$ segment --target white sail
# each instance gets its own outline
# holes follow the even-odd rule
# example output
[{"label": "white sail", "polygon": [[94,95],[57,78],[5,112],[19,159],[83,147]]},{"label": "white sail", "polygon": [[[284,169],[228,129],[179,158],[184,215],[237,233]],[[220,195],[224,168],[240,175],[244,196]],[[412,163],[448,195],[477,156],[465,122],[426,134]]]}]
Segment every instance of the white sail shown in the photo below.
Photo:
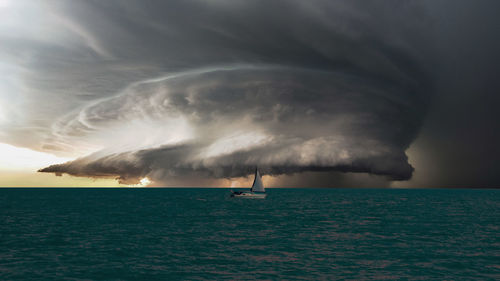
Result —
[{"label": "white sail", "polygon": [[265,192],[265,189],[263,184],[262,181],[260,174],[256,168],[254,183],[253,181],[253,184],[251,190],[253,192]]}]

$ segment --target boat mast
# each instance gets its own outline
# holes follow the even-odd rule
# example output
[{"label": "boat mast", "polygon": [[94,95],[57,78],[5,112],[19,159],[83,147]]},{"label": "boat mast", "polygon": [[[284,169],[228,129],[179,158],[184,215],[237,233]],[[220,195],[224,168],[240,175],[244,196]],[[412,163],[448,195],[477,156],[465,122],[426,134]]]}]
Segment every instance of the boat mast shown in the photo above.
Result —
[{"label": "boat mast", "polygon": [[258,175],[258,168],[256,167],[255,171],[253,184],[252,185],[251,190],[252,192],[255,185]]},{"label": "boat mast", "polygon": [[265,189],[262,180],[260,176],[260,174],[257,168],[256,168],[254,181],[251,190],[253,192],[265,192]]}]

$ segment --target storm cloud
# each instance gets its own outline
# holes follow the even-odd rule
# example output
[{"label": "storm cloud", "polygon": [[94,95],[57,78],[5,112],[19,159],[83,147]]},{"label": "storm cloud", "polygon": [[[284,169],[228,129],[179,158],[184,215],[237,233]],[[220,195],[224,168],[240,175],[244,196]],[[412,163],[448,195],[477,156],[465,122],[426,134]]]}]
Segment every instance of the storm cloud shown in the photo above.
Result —
[{"label": "storm cloud", "polygon": [[[43,5],[24,2],[19,8],[47,11],[50,16],[43,19],[32,19],[33,23],[19,30],[18,36],[6,36],[2,29],[2,57],[16,66],[18,75],[12,77],[11,90],[20,90],[16,108],[28,113],[14,122],[2,123],[2,141],[66,156],[79,156],[76,160],[44,168],[39,171],[90,177],[116,177],[125,183],[134,183],[145,177],[165,185],[173,178],[228,178],[246,176],[257,166],[266,174],[276,175],[312,171],[358,172],[384,176],[392,180],[408,180],[414,171],[405,152],[420,130],[434,93],[434,36],[431,31],[433,20],[419,2],[386,1],[382,3],[367,3],[362,1],[109,1],[49,2]],[[32,34],[45,30],[45,36]]]}]

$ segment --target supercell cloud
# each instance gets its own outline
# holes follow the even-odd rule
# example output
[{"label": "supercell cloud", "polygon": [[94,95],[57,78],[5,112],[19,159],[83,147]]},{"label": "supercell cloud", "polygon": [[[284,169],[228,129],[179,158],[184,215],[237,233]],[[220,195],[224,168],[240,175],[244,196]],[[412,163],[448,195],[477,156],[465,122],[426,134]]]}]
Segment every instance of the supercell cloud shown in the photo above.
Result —
[{"label": "supercell cloud", "polygon": [[108,1],[50,2],[42,6],[27,1],[18,8],[46,11],[50,16],[20,26],[18,35],[9,37],[2,30],[2,54],[5,64],[3,71],[15,64],[17,75],[12,77],[12,90],[18,90],[20,95],[15,102],[29,114],[14,123],[2,124],[2,140],[57,154],[79,156],[76,160],[43,168],[42,172],[90,177],[117,177],[124,183],[135,183],[145,176],[159,184],[166,184],[175,179],[225,178],[247,176],[257,166],[266,174],[278,175],[309,171],[359,172],[385,176],[394,180],[406,180],[412,177],[413,168],[404,152],[416,137],[424,119],[433,92],[431,23],[425,9],[419,3],[395,1],[368,3],[364,1],[201,1]]}]

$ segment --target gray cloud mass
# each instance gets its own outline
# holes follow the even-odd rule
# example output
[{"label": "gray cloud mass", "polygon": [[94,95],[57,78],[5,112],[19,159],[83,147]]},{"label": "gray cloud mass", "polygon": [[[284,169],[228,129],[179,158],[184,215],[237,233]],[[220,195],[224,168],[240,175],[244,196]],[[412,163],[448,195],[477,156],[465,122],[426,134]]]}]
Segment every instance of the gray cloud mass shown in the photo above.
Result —
[{"label": "gray cloud mass", "polygon": [[[172,144],[152,148],[120,153],[106,149],[95,154],[67,164],[52,166],[41,171],[64,172],[76,175],[92,176],[101,173],[120,175],[123,179],[148,177],[159,178],[190,172],[202,172],[208,176],[221,177],[239,177],[251,172],[256,165],[265,172],[275,174],[313,170],[335,170],[365,172],[390,176],[395,179],[408,179],[413,169],[407,162],[404,150],[412,138],[419,123],[419,111],[414,108],[420,106],[420,95],[400,96],[408,90],[381,85],[342,74],[309,70],[268,67],[241,67],[198,72],[142,83],[128,90],[126,94],[105,100],[84,109],[74,118],[61,125],[58,134],[66,137],[90,135],[97,131],[119,127],[121,123],[138,121],[160,132],[160,136],[171,137],[180,132],[175,123],[182,122],[189,132],[172,140]],[[141,136],[129,131],[135,145]]]},{"label": "gray cloud mass", "polygon": [[168,185],[170,180],[178,178],[225,178],[247,176],[257,166],[266,174],[276,175],[315,171],[359,172],[385,176],[392,180],[410,180],[413,171],[405,152],[420,130],[434,92],[434,63],[432,22],[424,6],[417,1],[388,1],[377,3],[361,1],[108,1],[48,2],[42,7],[27,3],[50,14],[37,28],[46,28],[45,36],[31,36],[38,29],[32,27],[21,30],[17,38],[2,36],[1,56],[21,69],[16,79],[20,95],[17,108],[29,113],[17,121],[2,125],[2,141],[62,155],[77,155],[77,160],[44,168],[39,171],[90,177],[117,177],[124,183],[135,183],[145,176],[157,183]]}]

